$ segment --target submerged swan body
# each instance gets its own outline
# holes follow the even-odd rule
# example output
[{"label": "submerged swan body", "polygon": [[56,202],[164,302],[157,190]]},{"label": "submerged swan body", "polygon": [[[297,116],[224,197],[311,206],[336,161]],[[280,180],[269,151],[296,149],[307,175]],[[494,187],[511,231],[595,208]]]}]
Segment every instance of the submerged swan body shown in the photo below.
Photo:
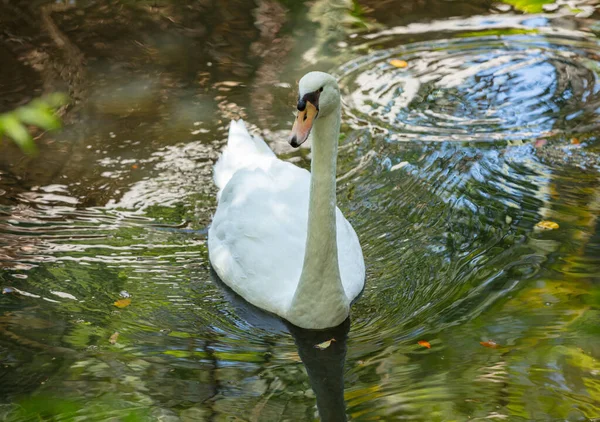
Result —
[{"label": "submerged swan body", "polygon": [[208,244],[211,264],[223,282],[253,305],[275,314],[302,328],[319,329],[337,326],[348,316],[350,304],[364,288],[365,268],[361,247],[355,231],[335,204],[335,183],[337,148],[341,115],[339,89],[334,78],[323,72],[311,72],[300,81],[299,112],[289,144],[297,146],[304,142],[312,130],[312,163],[310,172],[277,158],[263,140],[250,135],[242,121],[231,121],[227,145],[214,169],[214,179],[219,191],[219,203],[209,231]]}]

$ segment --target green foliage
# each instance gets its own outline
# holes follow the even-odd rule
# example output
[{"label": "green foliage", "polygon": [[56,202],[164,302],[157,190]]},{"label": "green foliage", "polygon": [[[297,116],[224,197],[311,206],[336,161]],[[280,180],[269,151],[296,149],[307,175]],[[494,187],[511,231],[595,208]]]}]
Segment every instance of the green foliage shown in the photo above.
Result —
[{"label": "green foliage", "polygon": [[37,148],[31,135],[26,125],[37,127],[44,130],[55,130],[61,128],[61,122],[59,118],[55,113],[56,109],[68,102],[68,97],[60,93],[55,93],[32,101],[28,104],[20,107],[8,113],[0,114],[0,138],[4,135],[16,143],[23,152],[30,155],[36,154]]}]

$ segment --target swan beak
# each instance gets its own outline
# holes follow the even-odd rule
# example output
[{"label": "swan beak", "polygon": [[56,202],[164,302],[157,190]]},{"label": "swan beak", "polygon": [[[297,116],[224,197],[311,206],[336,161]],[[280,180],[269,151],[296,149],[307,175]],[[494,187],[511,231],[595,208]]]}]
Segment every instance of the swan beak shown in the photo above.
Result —
[{"label": "swan beak", "polygon": [[305,101],[305,106],[303,110],[300,110],[300,105],[297,116],[294,122],[289,142],[292,147],[296,148],[306,141],[312,128],[314,121],[318,114],[318,108],[309,101]]}]

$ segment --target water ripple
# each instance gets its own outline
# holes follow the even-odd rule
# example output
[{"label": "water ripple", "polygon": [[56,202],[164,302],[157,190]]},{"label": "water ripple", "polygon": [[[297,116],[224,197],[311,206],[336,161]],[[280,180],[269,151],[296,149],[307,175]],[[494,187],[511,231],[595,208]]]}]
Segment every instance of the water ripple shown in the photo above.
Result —
[{"label": "water ripple", "polygon": [[[597,127],[598,121],[596,110],[600,105],[597,57],[598,44],[593,41],[535,34],[481,36],[468,32],[463,38],[414,43],[375,51],[347,63],[338,69],[345,101],[345,110],[355,127],[367,126],[387,133],[390,139],[438,141],[448,140],[469,141],[511,140],[553,135],[566,132],[572,134]],[[397,68],[389,62],[394,59],[402,59],[408,63],[407,68]]]}]

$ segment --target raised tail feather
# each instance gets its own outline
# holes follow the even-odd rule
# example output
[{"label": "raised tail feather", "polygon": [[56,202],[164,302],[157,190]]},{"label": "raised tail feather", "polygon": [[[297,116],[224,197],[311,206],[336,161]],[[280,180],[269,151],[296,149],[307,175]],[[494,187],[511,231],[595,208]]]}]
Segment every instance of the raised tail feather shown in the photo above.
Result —
[{"label": "raised tail feather", "polygon": [[219,197],[221,192],[227,184],[235,172],[243,168],[252,168],[262,167],[271,158],[276,158],[273,152],[261,138],[251,136],[248,131],[242,119],[236,121],[232,120],[230,126],[228,138],[228,142],[214,168],[214,181],[219,189]]}]

